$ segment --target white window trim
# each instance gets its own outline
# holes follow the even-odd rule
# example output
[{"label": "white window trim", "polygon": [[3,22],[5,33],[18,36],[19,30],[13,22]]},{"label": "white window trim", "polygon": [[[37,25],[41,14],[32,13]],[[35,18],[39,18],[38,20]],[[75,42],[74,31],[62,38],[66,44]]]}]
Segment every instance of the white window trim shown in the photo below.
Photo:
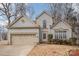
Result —
[{"label": "white window trim", "polygon": [[55,31],[55,39],[67,39],[67,31]]}]

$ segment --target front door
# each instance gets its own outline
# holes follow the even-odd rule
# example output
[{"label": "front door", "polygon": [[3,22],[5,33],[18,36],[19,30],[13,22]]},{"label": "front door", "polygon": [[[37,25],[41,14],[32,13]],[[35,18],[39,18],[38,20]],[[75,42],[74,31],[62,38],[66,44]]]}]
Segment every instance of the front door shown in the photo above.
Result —
[{"label": "front door", "polygon": [[42,40],[45,41],[47,41],[47,33],[44,32],[42,36]]}]

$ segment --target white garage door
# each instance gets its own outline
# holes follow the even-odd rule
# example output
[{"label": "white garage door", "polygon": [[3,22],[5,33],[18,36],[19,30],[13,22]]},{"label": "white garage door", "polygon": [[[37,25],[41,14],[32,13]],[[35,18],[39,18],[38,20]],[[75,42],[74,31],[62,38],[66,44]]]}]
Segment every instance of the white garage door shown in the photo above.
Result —
[{"label": "white garage door", "polygon": [[21,45],[19,44],[23,45],[28,44],[26,45],[36,44],[36,43],[38,39],[37,39],[35,34],[14,34],[16,35],[12,35],[12,44],[16,44],[19,45],[17,44]]}]

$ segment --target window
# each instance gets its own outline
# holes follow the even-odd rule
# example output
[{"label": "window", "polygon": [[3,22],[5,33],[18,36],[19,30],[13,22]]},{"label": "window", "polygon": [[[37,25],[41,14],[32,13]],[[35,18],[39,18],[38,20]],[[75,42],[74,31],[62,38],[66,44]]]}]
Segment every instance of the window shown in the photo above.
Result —
[{"label": "window", "polygon": [[46,33],[43,33],[43,39],[46,39]]},{"label": "window", "polygon": [[23,19],[20,21],[24,23],[26,21]]},{"label": "window", "polygon": [[46,28],[46,20],[43,20],[43,28]]},{"label": "window", "polygon": [[55,31],[55,39],[66,39],[67,38],[66,35],[66,31]]}]

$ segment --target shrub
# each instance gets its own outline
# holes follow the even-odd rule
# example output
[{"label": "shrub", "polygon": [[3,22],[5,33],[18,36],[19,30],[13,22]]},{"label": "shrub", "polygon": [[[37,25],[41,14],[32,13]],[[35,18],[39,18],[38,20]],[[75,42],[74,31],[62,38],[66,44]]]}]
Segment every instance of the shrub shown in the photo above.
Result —
[{"label": "shrub", "polygon": [[52,34],[48,34],[48,42],[51,43],[52,41],[53,35]]},{"label": "shrub", "polygon": [[64,41],[65,44],[70,45],[70,43],[68,39]]},{"label": "shrub", "polygon": [[65,42],[65,44],[70,45],[70,43],[68,39],[66,39]]},{"label": "shrub", "polygon": [[59,44],[66,44],[66,40],[60,39],[58,41]]},{"label": "shrub", "polygon": [[55,45],[57,41],[57,39],[54,39],[52,41]]},{"label": "shrub", "polygon": [[70,43],[69,40],[64,39],[66,40],[60,39],[53,39],[53,43],[56,44],[69,44]]},{"label": "shrub", "polygon": [[64,44],[64,40],[60,39],[62,40],[59,40],[60,45],[61,44]]},{"label": "shrub", "polygon": [[75,45],[76,43],[77,38],[73,37],[69,39],[69,41],[71,45]]},{"label": "shrub", "polygon": [[53,43],[56,44],[60,44],[62,42],[58,39],[53,39]]}]

